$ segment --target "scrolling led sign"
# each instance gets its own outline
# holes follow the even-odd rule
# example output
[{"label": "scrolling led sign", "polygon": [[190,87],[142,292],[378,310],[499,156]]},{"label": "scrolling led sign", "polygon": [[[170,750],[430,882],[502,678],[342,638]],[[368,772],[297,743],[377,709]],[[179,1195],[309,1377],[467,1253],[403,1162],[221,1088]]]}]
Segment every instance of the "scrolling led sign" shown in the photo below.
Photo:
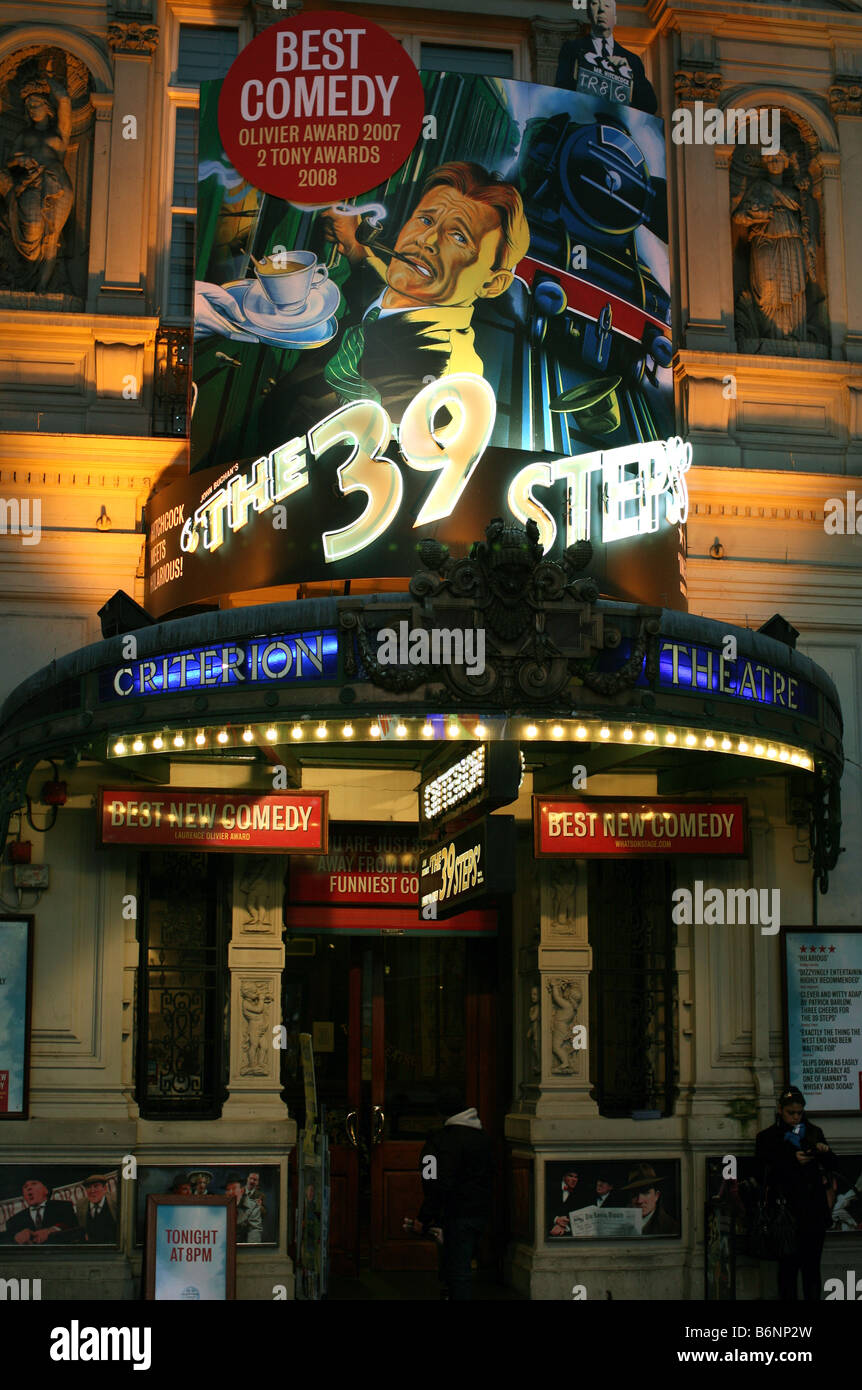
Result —
[{"label": "scrolling led sign", "polygon": [[295,634],[262,637],[235,643],[223,643],[138,660],[100,674],[99,695],[102,700],[157,694],[176,693],[207,688],[306,682],[336,678],[338,662],[338,639],[335,630],[318,630]]},{"label": "scrolling led sign", "polygon": [[432,777],[423,781],[418,788],[420,821],[432,826],[481,805],[484,811],[508,804],[516,798],[523,779],[525,763],[518,744],[510,741],[501,741],[477,746]]}]

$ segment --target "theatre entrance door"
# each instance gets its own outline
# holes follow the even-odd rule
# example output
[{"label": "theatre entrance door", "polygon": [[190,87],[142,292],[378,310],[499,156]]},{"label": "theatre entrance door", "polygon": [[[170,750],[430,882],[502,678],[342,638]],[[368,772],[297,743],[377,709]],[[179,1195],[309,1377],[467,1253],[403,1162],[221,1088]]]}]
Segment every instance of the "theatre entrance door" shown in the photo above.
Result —
[{"label": "theatre entrance door", "polygon": [[288,1031],[285,1095],[293,1115],[302,1123],[304,1106],[297,1038],[302,1031],[312,1034],[319,1099],[330,1140],[330,1267],[333,1274],[358,1275],[363,1267],[375,1270],[427,1270],[436,1267],[436,1247],[429,1241],[403,1232],[403,1217],[417,1217],[422,1199],[419,1163],[424,1136],[444,1122],[437,1101],[442,1090],[465,1091],[468,1105],[476,1105],[485,1128],[495,1137],[497,1116],[497,941],[444,935],[363,937],[340,934],[314,936],[314,956],[289,956],[284,977],[283,1017]]}]

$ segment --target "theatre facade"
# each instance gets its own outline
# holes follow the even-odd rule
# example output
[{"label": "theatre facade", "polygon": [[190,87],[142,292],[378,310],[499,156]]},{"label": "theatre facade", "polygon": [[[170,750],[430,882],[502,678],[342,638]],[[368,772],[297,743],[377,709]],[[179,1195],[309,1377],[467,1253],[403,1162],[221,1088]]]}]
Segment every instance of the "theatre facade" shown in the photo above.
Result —
[{"label": "theatre facade", "polygon": [[[3,488],[36,527],[0,537],[8,663],[0,721],[0,920],[11,962],[0,992],[0,1238],[4,1260],[43,1277],[43,1298],[78,1297],[84,1259],[91,1298],[136,1298],[142,1280],[148,1195],[237,1192],[237,1297],[303,1298],[381,1273],[392,1286],[436,1267],[436,1248],[402,1230],[420,1204],[419,1154],[448,1090],[475,1106],[496,1147],[494,1214],[477,1277],[522,1298],[773,1298],[772,1267],[753,1260],[719,1196],[745,1169],[785,1079],[801,1085],[853,1185],[862,1171],[859,918],[858,781],[858,557],[853,534],[830,535],[823,512],[860,470],[860,312],[844,270],[845,235],[858,195],[844,175],[862,128],[846,65],[862,59],[859,23],[823,4],[780,30],[780,75],[739,18],[707,36],[682,4],[667,28],[620,4],[617,41],[642,56],[659,114],[634,106],[629,87],[555,89],[549,54],[580,31],[548,4],[533,23],[496,15],[490,48],[464,36],[487,17],[422,18],[408,33],[370,5],[350,11],[402,41],[405,143],[352,187],[336,172],[313,207],[293,183],[298,165],[260,161],[252,83],[266,87],[301,34],[335,31],[324,10],[228,6],[217,25],[168,3],[133,21],[108,13],[102,30],[34,34],[24,13],[0,32],[0,69],[26,123],[28,82],[65,136],[75,221],[58,230],[62,265],[26,279],[21,246],[8,251],[0,313],[22,342],[0,445]],[[770,177],[805,247],[804,326],[766,322],[740,209]],[[777,172],[730,148],[674,148],[666,118],[704,90],[718,103],[778,104],[793,164]],[[45,1241],[18,1242],[27,1184],[40,1179],[56,1207]],[[153,119],[137,147],[121,131],[133,103]],[[842,1276],[847,1261],[837,1222],[822,1272]],[[445,261],[450,213],[472,251]],[[802,58],[815,36],[822,60],[816,93]],[[441,263],[459,280],[455,307],[434,282]],[[175,256],[196,224],[194,271]]]}]

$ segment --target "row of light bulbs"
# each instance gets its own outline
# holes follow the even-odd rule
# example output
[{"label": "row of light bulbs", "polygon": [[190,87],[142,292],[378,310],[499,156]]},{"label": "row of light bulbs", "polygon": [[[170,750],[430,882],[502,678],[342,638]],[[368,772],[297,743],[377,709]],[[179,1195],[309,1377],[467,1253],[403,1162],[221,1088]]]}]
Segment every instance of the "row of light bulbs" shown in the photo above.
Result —
[{"label": "row of light bulbs", "polygon": [[[572,720],[523,724],[519,734],[511,726],[514,721],[508,720],[507,735],[528,741],[570,738],[577,742],[630,743],[731,753],[786,764],[805,770],[813,769],[813,760],[804,749],[770,740],[727,733],[695,731],[689,728],[669,728],[594,721],[589,724]],[[161,732],[151,736],[120,737],[112,745],[113,755],[120,756],[172,749],[179,751],[210,746],[225,747],[231,742],[233,731],[223,727],[215,731],[201,728],[195,733],[179,731],[172,735]],[[368,721],[347,721],[340,726],[319,720],[314,729],[314,738],[323,741],[333,736],[337,739],[381,739],[385,728],[379,718]],[[438,728],[428,719],[423,721],[399,719],[394,726],[394,735],[405,740],[411,731],[426,739],[438,737]],[[445,737],[487,739],[491,731],[480,720],[471,727],[451,718],[445,725]],[[246,745],[278,743],[281,734],[275,724],[256,730],[248,724],[240,733],[240,742]],[[304,741],[313,721],[297,721],[291,726],[290,737],[295,742]]]}]

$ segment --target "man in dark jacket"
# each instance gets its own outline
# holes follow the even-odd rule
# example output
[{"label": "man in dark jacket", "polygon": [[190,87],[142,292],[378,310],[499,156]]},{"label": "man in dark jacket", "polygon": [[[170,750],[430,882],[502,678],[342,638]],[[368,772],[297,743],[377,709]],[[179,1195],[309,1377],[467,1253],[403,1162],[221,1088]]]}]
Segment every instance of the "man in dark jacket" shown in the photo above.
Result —
[{"label": "man in dark jacket", "polygon": [[837,1160],[825,1140],[823,1132],[804,1116],[804,1097],[796,1087],[788,1087],[779,1098],[776,1123],[756,1135],[756,1157],[760,1165],[760,1180],[772,1194],[784,1197],[797,1225],[797,1246],[795,1251],[778,1262],[779,1300],[795,1301],[797,1297],[797,1277],[801,1269],[804,1301],[815,1301],[821,1298],[820,1262],[825,1232],[831,1220],[825,1178],[828,1169],[837,1166]]},{"label": "man in dark jacket", "polygon": [[[616,0],[588,0],[588,14],[592,30],[588,37],[567,42],[561,48],[555,82],[555,87],[576,91],[578,66],[589,73],[606,74],[630,81],[632,85],[630,105],[649,114],[654,114],[657,109],[657,97],[647,78],[640,58],[615,41],[613,35],[616,18]],[[573,0],[573,7],[581,10],[583,5],[575,5]]]},{"label": "man in dark jacket", "polygon": [[84,1238],[87,1243],[115,1245],[117,1239],[116,1204],[114,1198],[108,1195],[108,1177],[103,1174],[92,1174],[84,1183],[86,1198],[79,1202],[76,1209],[79,1222],[84,1232]]},{"label": "man in dark jacket", "polygon": [[22,1196],[26,1206],[7,1221],[3,1239],[5,1243],[39,1245],[49,1242],[53,1244],[76,1243],[82,1239],[73,1203],[49,1198],[50,1188],[41,1177],[35,1176],[24,1181],[22,1188]]},{"label": "man in dark jacket", "polygon": [[444,1127],[431,1133],[426,1140],[420,1160],[424,1198],[417,1223],[405,1219],[405,1228],[432,1235],[441,1242],[440,1272],[450,1301],[469,1301],[472,1297],[471,1267],[479,1239],[491,1215],[494,1166],[492,1141],[483,1130],[476,1109],[466,1107],[462,1098],[441,1097],[440,1112],[446,1116]]}]

